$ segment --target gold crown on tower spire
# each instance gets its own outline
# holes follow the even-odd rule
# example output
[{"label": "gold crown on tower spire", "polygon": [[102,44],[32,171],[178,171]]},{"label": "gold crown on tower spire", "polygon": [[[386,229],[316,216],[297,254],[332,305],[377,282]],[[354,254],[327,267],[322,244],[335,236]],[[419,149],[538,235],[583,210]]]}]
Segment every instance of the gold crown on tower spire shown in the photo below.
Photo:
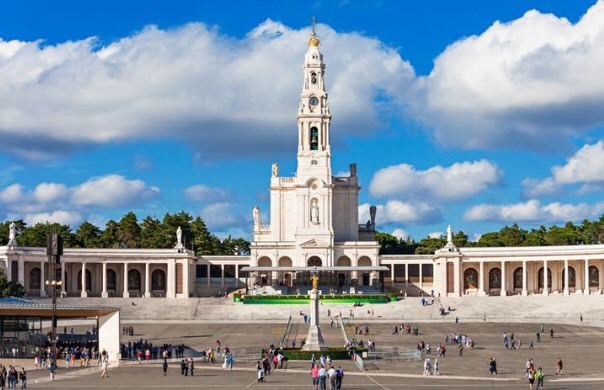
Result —
[{"label": "gold crown on tower spire", "polygon": [[316,35],[315,28],[316,22],[317,24],[317,20],[313,15],[313,17],[310,21],[312,24],[312,35],[308,42],[310,47],[318,47],[320,44],[320,40]]}]

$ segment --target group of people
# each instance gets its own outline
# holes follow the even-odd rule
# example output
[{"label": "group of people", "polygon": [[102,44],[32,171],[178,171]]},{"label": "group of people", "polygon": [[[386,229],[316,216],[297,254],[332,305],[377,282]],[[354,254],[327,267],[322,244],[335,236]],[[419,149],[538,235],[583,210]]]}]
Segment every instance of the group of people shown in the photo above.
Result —
[{"label": "group of people", "polygon": [[409,324],[406,325],[402,323],[399,325],[395,325],[392,333],[393,335],[404,334],[411,334],[417,336],[419,333],[419,327],[417,326],[413,326]]},{"label": "group of people", "polygon": [[423,371],[423,375],[440,375],[440,366],[439,359],[436,357],[432,363],[431,358],[427,357],[424,361]]},{"label": "group of people", "polygon": [[339,365],[336,369],[329,358],[329,357],[322,356],[317,362],[314,355],[312,355],[311,362],[311,369],[310,374],[312,381],[313,390],[327,390],[329,384],[329,390],[338,390],[342,388],[342,383],[344,375],[344,371]]},{"label": "group of people", "polygon": [[8,368],[0,364],[0,389],[4,389],[6,385],[8,389],[16,389],[18,384],[20,383],[20,389],[27,389],[27,374],[25,369],[23,366],[19,372],[15,366],[9,365]]}]

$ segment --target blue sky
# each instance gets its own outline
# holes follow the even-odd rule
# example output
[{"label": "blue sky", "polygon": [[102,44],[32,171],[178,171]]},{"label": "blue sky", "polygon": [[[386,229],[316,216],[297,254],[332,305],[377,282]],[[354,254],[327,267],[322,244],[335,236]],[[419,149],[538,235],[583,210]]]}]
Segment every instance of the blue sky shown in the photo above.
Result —
[{"label": "blue sky", "polygon": [[295,171],[297,104],[302,85],[301,68],[312,15],[320,21],[317,27],[327,68],[326,79],[332,113],[333,171],[346,175],[349,163],[356,161],[361,182],[360,220],[364,222],[369,204],[378,205],[378,230],[418,239],[444,232],[448,224],[474,237],[516,222],[525,228],[598,218],[604,213],[604,109],[604,1],[288,1],[169,1],[22,1],[2,4],[0,15],[0,219],[24,219],[29,223],[50,220],[77,226],[86,219],[101,226],[133,209],[140,218],[185,210],[202,217],[215,233],[250,237],[252,206],[259,205],[267,221],[270,164],[279,163],[284,177]]}]

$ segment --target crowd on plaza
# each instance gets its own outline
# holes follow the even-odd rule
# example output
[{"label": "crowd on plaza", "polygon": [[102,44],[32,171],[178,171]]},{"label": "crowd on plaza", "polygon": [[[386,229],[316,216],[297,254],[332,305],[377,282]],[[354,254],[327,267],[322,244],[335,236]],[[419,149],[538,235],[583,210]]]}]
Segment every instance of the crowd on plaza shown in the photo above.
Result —
[{"label": "crowd on plaza", "polygon": [[344,376],[344,371],[339,365],[336,369],[329,356],[321,355],[317,360],[314,354],[311,357],[311,369],[310,374],[312,381],[313,390],[327,390],[327,386],[329,385],[329,390],[338,390],[342,388],[342,383]]}]

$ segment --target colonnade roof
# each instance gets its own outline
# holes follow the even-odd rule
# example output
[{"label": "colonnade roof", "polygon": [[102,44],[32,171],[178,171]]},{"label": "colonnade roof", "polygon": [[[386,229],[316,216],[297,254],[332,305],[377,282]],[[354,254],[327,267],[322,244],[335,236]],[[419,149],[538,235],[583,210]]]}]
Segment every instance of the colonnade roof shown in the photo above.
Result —
[{"label": "colonnade roof", "polygon": [[390,271],[390,268],[385,266],[327,266],[323,267],[313,266],[249,266],[241,268],[241,271],[246,272],[246,271],[253,272],[267,272],[271,271],[284,272],[302,272],[307,271],[312,272],[335,271],[345,272],[356,271]]},{"label": "colonnade roof", "polygon": [[[42,302],[12,297],[0,299],[0,316],[24,316],[48,318],[52,318],[52,303]],[[62,318],[88,318],[102,316],[110,314],[119,310],[118,308],[110,307],[104,307],[85,305],[68,305],[60,303],[56,305],[56,315]]]}]

